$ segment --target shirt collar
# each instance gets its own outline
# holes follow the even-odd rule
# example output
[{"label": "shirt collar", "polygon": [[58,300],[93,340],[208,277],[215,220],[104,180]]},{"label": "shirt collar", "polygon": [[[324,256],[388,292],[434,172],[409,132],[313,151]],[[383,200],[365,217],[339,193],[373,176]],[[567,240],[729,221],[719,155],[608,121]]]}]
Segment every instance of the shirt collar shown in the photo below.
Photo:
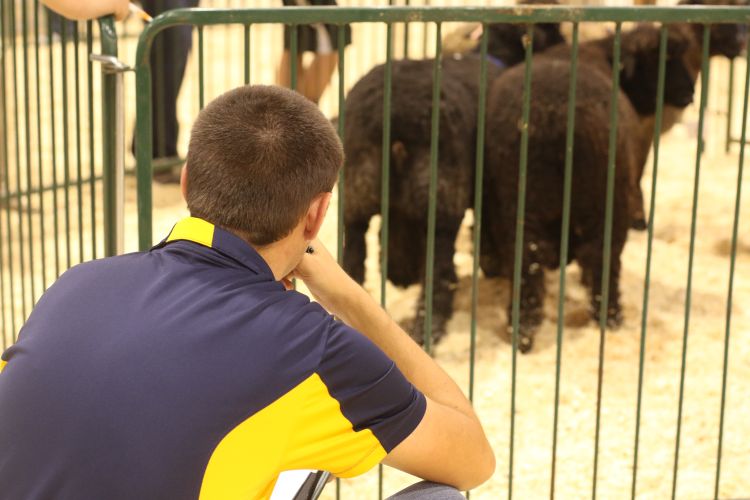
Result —
[{"label": "shirt collar", "polygon": [[158,244],[151,250],[162,248],[171,243],[178,241],[189,241],[214,250],[236,261],[245,267],[258,274],[263,275],[268,274],[273,280],[273,274],[269,266],[256,250],[246,242],[234,234],[198,217],[186,217],[175,224],[167,237]]}]

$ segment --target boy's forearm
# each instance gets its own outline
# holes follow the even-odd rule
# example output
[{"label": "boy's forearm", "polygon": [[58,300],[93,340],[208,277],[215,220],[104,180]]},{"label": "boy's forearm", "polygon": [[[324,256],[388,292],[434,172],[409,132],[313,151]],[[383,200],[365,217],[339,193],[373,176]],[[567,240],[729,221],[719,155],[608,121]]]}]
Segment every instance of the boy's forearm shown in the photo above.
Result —
[{"label": "boy's forearm", "polygon": [[433,359],[421,349],[369,295],[366,291],[354,283],[348,293],[342,294],[339,317],[346,323],[365,335],[390,357],[410,382],[432,400],[453,408],[475,419],[477,418],[470,403],[460,389]]},{"label": "boy's forearm", "polygon": [[391,358],[400,370],[412,384],[434,402],[453,408],[478,422],[470,403],[455,383],[392,319],[372,298],[364,289],[348,276],[319,241],[315,240],[311,244],[315,252],[305,254],[295,269],[295,276],[304,281],[318,302],[332,314],[342,319],[345,323],[364,334]]}]

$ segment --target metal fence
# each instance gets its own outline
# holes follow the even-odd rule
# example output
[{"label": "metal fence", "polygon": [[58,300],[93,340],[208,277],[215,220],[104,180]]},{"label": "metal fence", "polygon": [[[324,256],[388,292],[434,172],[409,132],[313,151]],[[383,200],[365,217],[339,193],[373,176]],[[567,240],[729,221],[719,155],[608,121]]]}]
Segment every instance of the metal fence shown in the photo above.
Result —
[{"label": "metal fence", "polygon": [[[199,91],[209,99],[225,89],[227,80],[240,85],[244,80],[245,65],[219,64],[233,44],[245,44],[240,26],[206,26],[203,36],[206,42],[201,52],[206,65],[202,85],[200,85],[198,51],[192,49],[187,57],[187,69],[177,101],[178,124],[189,124],[199,109]],[[433,54],[434,44],[429,42],[434,36],[434,25],[422,23],[398,23],[393,26],[393,52],[395,57],[421,58]],[[176,138],[176,156],[173,152],[175,139],[164,136],[169,113],[157,106],[155,120],[154,139],[155,171],[161,171],[182,163],[188,140],[187,130],[182,125]],[[508,0],[499,1],[485,0],[469,2],[463,0],[341,0],[337,2],[340,7],[430,6],[434,7],[491,6],[511,5],[516,3]],[[355,43],[350,49],[346,80],[353,82],[370,68],[384,61],[383,51],[372,51],[369,47]],[[260,24],[250,31],[248,42],[251,47],[265,47],[265,54],[275,61],[280,57],[281,26],[273,24]],[[132,17],[121,25],[119,36],[124,60],[134,61],[137,38],[144,26],[140,19]],[[372,40],[381,46],[385,33],[372,23],[361,23],[354,26],[354,40]],[[274,81],[266,70],[266,61],[251,58],[247,68],[255,81]],[[218,8],[235,9],[249,6],[242,0],[201,0],[201,8]],[[156,47],[151,57],[162,60],[184,57],[172,51],[173,47]],[[337,106],[336,92],[326,92],[321,102],[321,109],[335,110]],[[257,0],[252,3],[253,8],[271,8],[279,6],[280,0]],[[727,101],[710,103],[709,110],[719,114],[726,113]],[[164,65],[155,65],[153,79],[156,83],[164,81]],[[156,0],[156,10],[149,13],[154,16],[176,2],[163,1],[161,6]],[[126,122],[129,126],[135,119],[133,109],[126,107]],[[126,103],[134,99],[134,85],[126,87]],[[453,26],[449,22],[441,29],[445,38],[449,37]],[[136,160],[127,153],[128,174],[134,167]],[[172,101],[171,91],[162,88],[159,94]],[[126,144],[131,144],[133,140],[131,129],[126,129]],[[629,1],[618,0],[607,5],[629,5]],[[193,48],[198,45],[198,33],[194,29]],[[582,41],[587,35],[585,27],[580,34]],[[667,0],[659,0],[659,4],[675,3]],[[601,2],[583,2],[596,4]]]},{"label": "metal fence", "polygon": [[[252,47],[267,47],[267,55],[276,60],[280,57],[281,25],[266,24],[255,26],[246,37],[237,26],[207,26],[200,37],[195,29],[191,51],[185,55],[174,39],[153,49],[152,56],[157,61],[187,58],[187,66],[179,96],[174,96],[176,92],[158,84],[167,78],[163,64],[155,64],[153,78],[161,102],[177,100],[178,124],[189,123],[199,108],[199,92],[209,99],[225,89],[227,80],[241,85],[247,72],[256,80],[272,81],[273,77],[268,74],[266,61],[250,59],[248,65],[220,64],[233,43],[248,44]],[[165,111],[160,105],[156,110],[154,125],[154,171],[163,171],[182,163],[188,135],[181,126],[176,138],[165,130],[171,129],[172,111]],[[394,25],[394,54],[405,57],[423,57],[435,48],[428,41],[434,26],[419,23]],[[342,0],[337,2],[340,7],[383,7],[393,5],[464,5],[466,0],[403,0],[399,1],[389,0],[370,1],[360,0]],[[358,53],[352,57],[348,70],[350,80],[380,62],[381,55],[364,46],[350,48]],[[120,36],[125,60],[134,60],[137,38],[144,26],[139,19],[132,18],[123,24]],[[218,8],[237,9],[249,5],[241,0],[202,0],[199,5],[204,8]],[[355,27],[354,38],[358,40],[384,38],[377,26],[362,24]],[[281,4],[280,0],[259,0],[252,3],[253,8],[274,8]],[[155,15],[177,4],[166,0],[161,3],[157,0],[150,14]],[[322,108],[336,109],[336,96],[327,92],[321,103]],[[204,74],[199,76],[199,53],[206,64]],[[497,2],[483,0],[472,3],[476,5],[489,5]],[[200,51],[194,50],[201,40],[206,40]],[[134,158],[128,157],[128,167],[134,167]],[[128,115],[128,124],[136,118]],[[128,129],[127,133],[129,142],[132,138]],[[126,115],[133,110],[126,108]]]},{"label": "metal fence", "polygon": [[735,90],[736,82],[741,75],[737,75],[735,69],[736,65],[734,60],[730,60],[727,81],[728,87],[726,113],[726,130],[725,149],[728,153],[733,144],[742,144],[743,140],[740,136],[736,135],[742,133],[738,128],[736,122],[738,119],[741,123],[742,117],[735,114],[738,107],[736,100],[737,96]]},{"label": "metal fence", "polygon": [[[437,201],[440,83],[442,76],[441,25],[456,22],[528,24],[517,200],[517,219],[513,265],[510,347],[481,338],[483,293],[492,292],[479,273],[483,199],[482,192],[487,88],[487,28],[482,35],[473,213],[473,236],[468,236],[470,271],[463,299],[469,320],[462,324],[466,363],[457,365],[468,372],[454,375],[466,384],[482,419],[488,423],[500,466],[492,482],[475,493],[495,497],[579,496],[714,497],[747,495],[750,488],[746,478],[748,428],[738,416],[747,410],[740,398],[748,392],[747,378],[730,376],[730,351],[747,352],[731,335],[733,322],[741,321],[740,332],[745,333],[744,313],[733,308],[737,266],[748,266],[738,250],[749,75],[745,74],[737,177],[719,191],[735,190],[734,198],[723,210],[731,209],[726,250],[718,260],[703,255],[712,233],[697,239],[697,226],[709,217],[699,210],[699,189],[715,182],[699,175],[706,168],[702,141],[696,140],[692,188],[678,194],[660,190],[656,175],[666,176],[660,139],[667,54],[667,25],[677,23],[708,25],[750,22],[750,8],[704,8],[445,8],[311,8],[172,11],[157,17],[141,34],[136,57],[138,233],[141,250],[152,244],[152,108],[149,51],[158,34],[171,26],[193,25],[198,39],[199,107],[208,101],[204,93],[206,32],[211,27],[232,25],[241,39],[235,69],[243,68],[242,84],[257,81],[248,68],[268,49],[249,44],[252,31],[269,24],[297,25],[315,23],[377,25],[383,29],[385,53],[381,216],[380,297],[382,305],[394,305],[386,298],[388,257],[391,98],[394,28],[401,23],[432,25],[434,51],[429,200],[426,253],[425,347],[430,348]],[[631,340],[607,334],[608,286],[604,281],[597,333],[569,325],[570,303],[565,294],[576,289],[564,271],[559,274],[556,324],[548,332],[550,348],[544,353],[518,357],[527,168],[533,33],[535,23],[565,23],[572,32],[570,80],[558,83],[569,87],[564,185],[564,214],[561,224],[560,268],[568,263],[574,118],[579,26],[585,23],[607,23],[614,27],[612,103],[618,98],[622,24],[642,21],[663,23],[659,43],[659,72],[647,235],[628,241],[636,256],[623,267],[634,276],[629,292],[641,299],[632,300]],[[618,115],[611,106],[602,279],[610,277],[615,169]],[[702,36],[702,61],[696,138],[703,136],[709,90],[709,29]],[[691,201],[674,205],[690,222],[658,227],[657,191],[662,198],[676,197]],[[348,62],[345,51],[339,51],[337,87],[338,129],[343,138]],[[381,469],[376,479],[370,478],[353,496],[390,494],[393,486]],[[339,189],[336,243],[340,259],[344,250],[343,218],[348,203]],[[728,266],[728,272],[716,286],[714,266],[696,282],[694,269],[704,273],[708,261]],[[680,315],[655,324],[653,317],[676,304],[685,307]],[[684,274],[657,277],[665,262],[685,264]],[[582,339],[593,333],[596,350],[585,352]],[[578,365],[589,365],[576,353],[595,357],[591,370],[582,372]],[[654,267],[653,251],[668,252],[667,260]],[[671,389],[670,410],[657,400]],[[696,382],[710,374],[712,392]],[[336,495],[353,493],[343,484],[337,484]],[[538,393],[544,393],[546,404],[533,405]],[[661,244],[662,239],[683,243],[675,248]],[[719,169],[709,168],[710,177],[726,176]],[[684,164],[685,147],[680,143],[677,153]],[[709,352],[712,369],[700,364]],[[544,388],[524,381],[545,380]],[[298,51],[296,38],[292,35],[292,55]],[[727,406],[728,394],[734,394],[734,406]],[[689,352],[689,340],[701,346]],[[543,378],[525,366],[546,372]],[[574,373],[579,379],[565,378],[565,372]],[[343,30],[339,30],[339,46],[343,46]],[[670,339],[654,345],[661,335]],[[707,324],[715,316],[721,324]],[[297,71],[292,62],[292,82]],[[692,301],[698,295],[700,308]]]},{"label": "metal fence", "polygon": [[3,0],[0,4],[0,23],[2,49],[0,53],[0,110],[2,114],[0,154],[0,326],[3,348],[10,344],[41,294],[64,270],[81,261],[117,253],[115,231],[117,212],[114,201],[116,146],[116,111],[117,75],[110,73],[103,76],[97,64],[88,58],[91,53],[117,56],[117,40],[113,18],[78,23],[66,21],[42,8],[38,1]]}]

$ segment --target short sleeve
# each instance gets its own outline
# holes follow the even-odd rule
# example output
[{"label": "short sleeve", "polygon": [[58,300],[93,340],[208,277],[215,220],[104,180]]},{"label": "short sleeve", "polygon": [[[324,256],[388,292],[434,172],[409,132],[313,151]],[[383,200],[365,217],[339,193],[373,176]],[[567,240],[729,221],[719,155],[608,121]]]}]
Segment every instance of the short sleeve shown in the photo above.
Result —
[{"label": "short sleeve", "polygon": [[409,382],[391,360],[372,342],[356,330],[332,319],[324,352],[316,374],[320,381],[320,390],[311,392],[303,411],[301,424],[293,439],[295,443],[296,467],[316,468],[329,471],[341,477],[352,477],[365,472],[377,464],[395,447],[411,434],[421,421],[426,409],[425,396]]}]

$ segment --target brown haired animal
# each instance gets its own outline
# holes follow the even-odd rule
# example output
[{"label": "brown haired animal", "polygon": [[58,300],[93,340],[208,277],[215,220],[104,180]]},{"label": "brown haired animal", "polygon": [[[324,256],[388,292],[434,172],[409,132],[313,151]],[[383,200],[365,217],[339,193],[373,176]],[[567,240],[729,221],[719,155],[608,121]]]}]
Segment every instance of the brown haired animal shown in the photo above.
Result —
[{"label": "brown haired animal", "polygon": [[[399,287],[425,282],[431,125],[433,59],[393,61],[392,66],[392,103],[391,112],[389,233],[387,278]],[[440,98],[440,118],[434,272],[435,279],[432,335],[435,341],[442,336],[453,309],[453,294],[457,281],[453,260],[455,239],[466,210],[473,203],[477,112],[481,58],[474,53],[460,57],[444,58]],[[384,68],[383,64],[374,68],[353,87],[346,99],[344,144],[345,150],[345,241],[344,268],[357,282],[364,282],[365,236],[370,219],[381,212],[381,181]],[[491,32],[507,30],[518,38],[513,57],[496,52],[501,45],[494,46],[493,58],[504,57],[503,65],[519,61],[524,57],[520,31],[513,25],[494,25]],[[411,334],[421,342],[425,308],[423,285]],[[488,83],[500,74],[502,67],[490,61],[488,65]],[[541,50],[562,39],[540,32],[539,39],[550,40],[537,46]]]},{"label": "brown haired animal", "polygon": [[[645,230],[648,226],[640,181],[645,169],[655,129],[655,116],[651,114],[642,119],[640,129],[637,133],[644,138],[644,146],[639,152],[634,175],[635,188],[631,202],[631,227],[638,230]],[[746,45],[748,32],[745,24],[717,24],[706,27],[710,30],[709,41],[709,57],[725,57],[731,59],[739,56]],[[686,68],[695,82],[699,78],[702,66],[702,43],[705,26],[698,23],[691,24],[680,23],[667,26],[671,34],[683,38],[688,42],[683,58]],[[665,102],[662,115],[661,134],[669,131],[675,124],[679,123],[686,106]],[[745,0],[725,0],[712,1],[696,0],[683,0],[679,4],[706,5],[748,5]]]},{"label": "brown haired animal", "polygon": [[[707,26],[710,31],[709,42],[709,57],[720,56],[733,59],[739,56],[747,44],[748,32],[747,24],[716,24]],[[705,25],[698,23],[692,24],[681,24],[669,25],[671,30],[684,30],[692,33],[693,37],[686,54],[686,62],[689,70],[697,79],[700,73],[702,65],[702,44]],[[684,108],[665,105],[663,114],[661,132],[663,133],[669,130],[681,120]],[[748,6],[747,0],[681,0],[678,5],[735,6]],[[653,132],[654,122],[645,124]]]},{"label": "brown haired animal", "polygon": [[[532,73],[525,222],[521,279],[519,349],[526,353],[532,348],[534,333],[543,320],[544,270],[559,267],[568,87],[570,69],[569,54],[544,54],[533,58]],[[598,318],[602,295],[602,269],[611,90],[613,82],[602,69],[581,56],[579,60],[570,230],[569,261],[577,261],[583,270],[584,282],[590,289],[592,317]],[[523,89],[525,68],[517,67],[506,72],[494,82],[489,94],[485,178],[484,224],[482,228],[482,266],[486,274],[511,278],[513,271]],[[609,297],[607,324],[617,327],[622,320],[619,298],[620,257],[630,224],[629,198],[632,188],[631,173],[641,138],[630,134],[642,116],[654,112],[649,103],[655,99],[656,86],[646,83],[656,79],[659,30],[650,26],[641,26],[622,34],[621,90],[617,96],[618,115]],[[676,35],[669,38],[665,100],[682,107],[692,99],[693,82],[682,60],[688,41]],[[631,89],[629,97],[623,89]]]},{"label": "brown haired animal", "polygon": [[[523,61],[524,55],[523,38],[526,34],[527,25],[520,24],[494,23],[488,25],[488,53],[499,59],[507,66],[512,66]],[[465,54],[471,52],[479,52],[481,33],[481,23],[464,23],[443,38],[443,53],[447,55],[458,54]],[[558,23],[539,23],[534,26],[534,37],[537,45],[548,47],[565,42]],[[537,6],[552,5],[559,5],[558,0],[522,0],[518,5],[533,5]]]},{"label": "brown haired animal", "polygon": [[[427,231],[432,95],[432,60],[393,61],[389,198],[388,279],[398,287],[424,282]],[[452,312],[453,290],[457,281],[453,264],[454,242],[466,209],[470,206],[473,194],[479,69],[479,57],[465,56],[459,59],[444,59],[441,91],[436,224],[435,241],[433,338],[438,341]],[[365,236],[371,217],[381,212],[382,115],[384,66],[377,66],[352,88],[346,100],[344,145],[345,149],[344,215],[345,235],[344,269],[359,283],[364,282]],[[424,286],[412,330],[415,340],[421,340],[421,326],[424,319]],[[488,82],[501,71],[488,63]]]},{"label": "brown haired animal", "polygon": [[[640,182],[646,164],[654,134],[655,123],[654,116],[656,105],[655,93],[650,90],[646,92],[641,91],[644,84],[656,88],[657,79],[646,82],[634,81],[631,88],[623,87],[628,98],[638,100],[632,104],[641,112],[641,122],[639,127],[632,128],[629,133],[642,138],[637,144],[635,166],[631,180],[634,185],[631,195],[630,205],[631,213],[631,228],[638,230],[646,230],[647,222]],[[737,57],[746,45],[748,32],[746,24],[717,24],[710,26],[709,56]],[[700,74],[702,63],[702,41],[704,24],[675,23],[667,26],[673,39],[678,37],[688,43],[683,56],[684,64],[693,81],[697,81]],[[610,35],[603,38],[582,43],[579,47],[580,58],[594,65],[607,76],[611,75],[614,37]],[[680,105],[665,103],[663,111],[661,133],[666,132],[679,122],[683,111],[693,100]],[[681,0],[680,5],[732,5],[741,6],[748,5],[747,0]],[[547,54],[565,57],[570,50],[569,46],[560,45],[548,50]],[[658,52],[651,61],[658,68]]]}]

